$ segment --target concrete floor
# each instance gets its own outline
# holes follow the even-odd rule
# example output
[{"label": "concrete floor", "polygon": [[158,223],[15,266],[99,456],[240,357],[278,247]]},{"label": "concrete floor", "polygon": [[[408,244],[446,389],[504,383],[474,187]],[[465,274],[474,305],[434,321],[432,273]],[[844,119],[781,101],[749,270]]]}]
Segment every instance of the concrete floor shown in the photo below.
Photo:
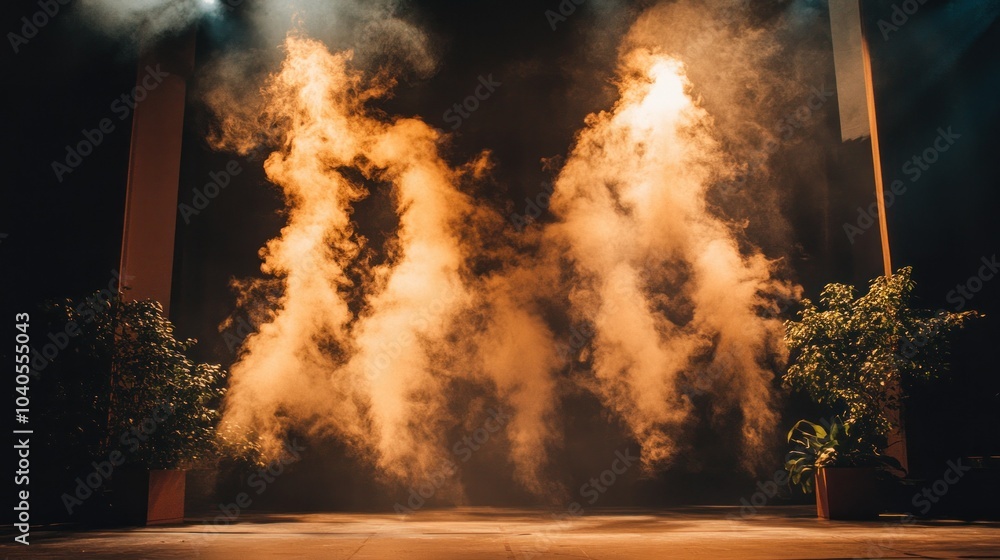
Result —
[{"label": "concrete floor", "polygon": [[719,507],[656,511],[634,510],[595,510],[586,516],[557,521],[549,511],[480,508],[422,511],[405,518],[382,514],[306,514],[244,515],[234,524],[214,527],[209,520],[192,520],[184,526],[94,531],[31,531],[31,547],[2,545],[4,558],[197,559],[228,559],[285,558],[442,560],[583,558],[588,559],[696,558],[775,559],[912,558],[1000,558],[1000,523],[927,522],[904,524],[885,518],[875,523],[817,521],[808,507],[774,507],[744,519],[737,508]]}]

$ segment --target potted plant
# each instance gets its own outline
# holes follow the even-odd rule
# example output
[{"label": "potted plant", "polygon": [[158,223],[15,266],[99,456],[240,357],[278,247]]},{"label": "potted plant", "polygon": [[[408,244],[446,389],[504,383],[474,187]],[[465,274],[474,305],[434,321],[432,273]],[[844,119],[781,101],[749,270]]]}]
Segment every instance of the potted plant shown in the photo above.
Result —
[{"label": "potted plant", "polygon": [[76,305],[69,301],[49,306],[56,324],[74,325],[73,339],[44,372],[54,389],[49,401],[58,429],[72,428],[74,434],[66,454],[76,466],[88,461],[91,466],[77,478],[89,487],[61,497],[68,512],[88,499],[91,492],[108,496],[113,520],[131,523],[152,524],[184,521],[185,469],[212,460],[217,452],[216,426],[219,418],[218,409],[224,390],[224,373],[219,366],[195,362],[187,355],[195,340],[176,340],[173,327],[156,301],[125,301],[98,295]]},{"label": "potted plant", "polygon": [[[842,284],[829,284],[822,290],[819,307],[804,298],[798,321],[787,321],[785,339],[790,352],[790,364],[782,379],[786,387],[804,392],[829,412],[844,419],[834,437],[833,426],[814,428],[815,424],[799,422],[790,432],[789,439],[811,450],[804,455],[792,455],[791,469],[802,469],[812,461],[818,478],[830,493],[849,492],[840,488],[833,475],[821,471],[826,468],[859,468],[886,467],[886,462],[874,458],[885,456],[889,435],[898,430],[907,384],[936,378],[946,369],[949,336],[977,314],[973,311],[958,313],[911,308],[912,292],[915,286],[911,278],[912,269],[907,267],[890,276],[873,279],[868,293],[856,299],[854,287]],[[827,499],[817,493],[818,509],[823,516],[820,500]],[[799,477],[807,477],[812,471],[803,469]]]},{"label": "potted plant", "polygon": [[[786,459],[785,467],[789,473],[791,482],[800,486],[804,492],[815,491],[818,517],[828,519],[863,519],[875,517],[878,512],[876,476],[878,472],[901,469],[900,464],[893,458],[882,454],[877,443],[859,438],[854,423],[836,417],[823,425],[803,420],[796,423],[788,433],[787,440],[795,446]],[[830,493],[831,486],[836,490]]]}]

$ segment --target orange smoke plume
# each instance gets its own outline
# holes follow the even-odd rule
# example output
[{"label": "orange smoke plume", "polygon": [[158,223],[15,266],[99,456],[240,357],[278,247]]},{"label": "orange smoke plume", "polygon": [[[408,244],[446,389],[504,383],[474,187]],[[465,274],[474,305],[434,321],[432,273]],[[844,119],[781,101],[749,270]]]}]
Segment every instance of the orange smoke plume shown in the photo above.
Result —
[{"label": "orange smoke plume", "polygon": [[[649,49],[635,49],[622,58],[619,102],[609,111],[589,116],[556,181],[551,207],[556,223],[531,229],[521,240],[494,235],[501,214],[474,200],[460,185],[480,180],[490,167],[486,154],[465,166],[451,167],[440,154],[441,134],[417,118],[391,118],[371,108],[371,101],[386,96],[393,82],[383,73],[371,78],[352,68],[350,52],[331,53],[322,43],[293,35],[285,41],[286,60],[261,91],[260,106],[235,102],[224,94],[213,97],[221,126],[215,145],[244,152],[261,142],[277,147],[264,163],[267,176],[284,193],[288,223],[261,251],[266,278],[248,291],[267,294],[267,319],[241,350],[225,405],[223,430],[231,435],[257,437],[268,454],[278,453],[290,429],[339,438],[391,479],[413,482],[438,471],[449,452],[448,431],[468,424],[472,408],[454,388],[459,381],[495,398],[511,418],[502,436],[516,480],[539,495],[554,488],[544,480],[549,457],[559,440],[560,378],[566,367],[547,310],[569,300],[568,320],[593,326],[582,358],[588,372],[568,379],[590,388],[622,420],[642,447],[643,462],[650,470],[666,464],[680,449],[683,431],[693,422],[691,393],[708,394],[716,416],[739,415],[748,466],[775,420],[766,358],[780,352],[781,322],[767,317],[775,297],[792,293],[792,287],[774,279],[772,262],[740,240],[738,229],[708,207],[706,191],[733,167],[714,138],[711,117],[692,99],[682,63]],[[390,184],[398,226],[378,260],[352,220],[353,205],[370,194],[364,184]],[[473,263],[488,247],[495,265],[474,273]]]},{"label": "orange smoke plume", "polygon": [[548,231],[549,240],[562,249],[577,278],[569,293],[575,315],[593,324],[591,366],[596,391],[608,407],[620,415],[642,446],[643,463],[651,468],[669,461],[678,450],[677,439],[690,419],[692,391],[711,393],[712,407],[720,413],[736,407],[741,415],[744,447],[749,463],[776,419],[771,403],[771,372],[762,362],[777,349],[781,334],[781,321],[760,317],[776,294],[787,294],[791,288],[772,279],[771,263],[758,252],[741,250],[734,227],[712,213],[705,199],[708,188],[730,164],[713,138],[711,117],[692,100],[682,65],[676,59],[645,49],[635,49],[622,58],[619,101],[612,111],[591,115],[556,182],[551,208],[559,220]]},{"label": "orange smoke plume", "polygon": [[[460,276],[465,263],[455,229],[472,204],[456,187],[461,172],[448,167],[436,153],[437,132],[412,118],[387,122],[374,116],[365,103],[387,91],[350,68],[350,53],[332,54],[319,42],[293,36],[285,42],[287,58],[263,91],[263,121],[238,114],[225,120],[219,143],[247,150],[260,130],[277,130],[279,149],[266,158],[265,169],[269,180],[283,189],[287,207],[287,226],[261,251],[264,273],[279,280],[280,288],[270,320],[246,341],[238,362],[232,367],[232,387],[226,405],[224,430],[258,435],[266,451],[276,451],[287,430],[294,427],[339,437],[357,446],[387,473],[402,476],[436,468],[434,444],[440,432],[441,381],[449,372],[436,370],[428,352],[441,344],[453,317],[470,298]],[[361,256],[366,240],[357,234],[351,219],[352,204],[369,193],[350,173],[359,173],[366,180],[391,182],[400,225],[385,264],[370,266]],[[359,272],[366,285],[354,285]]]}]

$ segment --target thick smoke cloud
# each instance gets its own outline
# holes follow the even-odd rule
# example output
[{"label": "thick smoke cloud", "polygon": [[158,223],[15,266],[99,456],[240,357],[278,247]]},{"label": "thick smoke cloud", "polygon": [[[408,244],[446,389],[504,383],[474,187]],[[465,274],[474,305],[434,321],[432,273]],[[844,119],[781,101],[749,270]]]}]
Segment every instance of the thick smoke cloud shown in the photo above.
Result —
[{"label": "thick smoke cloud", "polygon": [[[275,63],[271,58],[283,42],[293,22],[302,33],[322,41],[335,50],[353,50],[360,67],[388,66],[397,73],[425,77],[435,70],[436,59],[431,38],[412,23],[398,16],[402,0],[80,0],[78,13],[89,25],[114,37],[149,40],[162,35],[180,32],[199,24],[212,24],[213,20],[247,13],[254,35],[252,42],[262,49],[253,55],[257,63],[262,58]],[[246,60],[244,54],[235,60]],[[249,68],[236,67],[244,72]]]},{"label": "thick smoke cloud", "polygon": [[341,0],[334,2],[326,0],[250,0],[247,7],[257,43],[270,49],[282,44],[292,22],[298,30],[306,36],[322,41],[333,51],[350,50],[354,51],[354,59],[359,68],[370,69],[381,66],[394,72],[397,76],[407,74],[423,77],[430,75],[436,68],[436,55],[432,36],[398,14],[403,3],[399,0]]},{"label": "thick smoke cloud", "polygon": [[791,230],[782,209],[787,208],[786,193],[772,179],[773,156],[789,149],[799,138],[799,128],[815,125],[820,116],[809,110],[806,119],[800,114],[817,90],[834,87],[825,81],[824,72],[828,59],[818,54],[821,49],[828,58],[829,38],[815,37],[817,29],[827,34],[826,20],[811,1],[753,3],[742,0],[712,0],[708,2],[660,2],[638,16],[622,44],[623,51],[639,48],[654,48],[683,62],[692,87],[691,94],[711,116],[713,135],[734,164],[717,168],[723,178],[708,196],[732,221],[743,222],[755,241],[782,253],[787,250]]},{"label": "thick smoke cloud", "polygon": [[[757,230],[779,239],[786,234],[775,207],[742,206],[767,190],[769,119],[789,105],[786,82],[769,74],[769,63],[782,49],[764,26],[752,24],[736,2],[701,10],[694,2],[669,2],[641,14],[621,45],[617,70],[618,102],[587,118],[562,164],[552,194],[552,221],[517,235],[478,191],[492,171],[488,152],[458,166],[446,160],[448,138],[418,118],[397,118],[374,108],[406,74],[426,75],[435,69],[433,41],[393,14],[393,3],[365,7],[348,2],[325,18],[301,18],[298,32],[286,33],[297,12],[278,4],[261,3],[255,16],[263,44],[282,36],[280,69],[271,68],[272,50],[235,54],[210,67],[205,98],[216,118],[215,147],[244,153],[261,146],[272,150],[264,165],[268,178],[284,195],[287,224],[261,251],[263,278],[238,284],[243,305],[254,306],[263,326],[247,339],[233,370],[223,429],[230,434],[258,436],[266,452],[276,452],[290,431],[339,438],[389,480],[414,482],[433,476],[450,453],[448,435],[477,426],[486,399],[512,417],[500,436],[515,479],[536,495],[559,490],[546,475],[562,439],[563,402],[567,393],[590,390],[640,445],[647,473],[669,464],[689,441],[704,402],[717,429],[738,432],[745,467],[755,466],[776,421],[772,380],[775,366],[783,359],[776,300],[796,297],[796,288],[782,278],[782,262],[767,257],[753,241]],[[359,232],[355,207],[385,186],[397,221],[385,245],[375,246]],[[581,325],[591,335],[573,365],[559,344],[567,325]],[[753,176],[745,189],[720,200],[717,187],[741,173]],[[766,216],[767,226],[746,226]]]},{"label": "thick smoke cloud", "polygon": [[[438,466],[435,453],[442,432],[443,384],[448,374],[431,361],[431,349],[447,345],[445,338],[457,312],[468,304],[469,294],[460,277],[465,264],[455,229],[471,208],[471,201],[454,187],[463,171],[450,168],[436,153],[437,132],[421,122],[409,119],[386,121],[375,118],[364,103],[387,93],[377,82],[368,82],[351,66],[349,53],[331,54],[321,42],[292,36],[285,42],[286,60],[265,88],[259,118],[230,118],[218,141],[241,149],[258,136],[259,128],[279,130],[278,148],[264,163],[268,179],[282,188],[287,202],[288,224],[262,251],[264,273],[277,279],[278,294],[268,302],[274,306],[272,319],[247,340],[241,360],[235,365],[226,418],[228,430],[251,429],[260,435],[266,451],[278,450],[287,429],[293,426],[343,438],[375,457],[374,462],[391,476],[425,475]],[[351,204],[369,193],[358,178],[391,183],[400,224],[385,264],[370,266],[361,256],[365,242],[351,223]],[[362,270],[366,285],[356,287],[350,271]]]},{"label": "thick smoke cloud", "polygon": [[748,457],[766,445],[765,437],[777,419],[771,403],[771,372],[762,364],[776,351],[782,328],[780,320],[760,318],[761,311],[771,311],[774,296],[789,294],[789,287],[772,279],[772,265],[759,251],[742,251],[734,228],[711,212],[705,193],[729,164],[713,134],[710,116],[689,97],[690,85],[679,61],[652,50],[639,48],[624,55],[621,70],[621,99],[611,111],[590,116],[557,180],[551,207],[560,220],[548,232],[575,272],[570,293],[574,313],[594,325],[591,366],[597,390],[608,407],[620,414],[642,446],[644,463],[651,468],[670,460],[676,452],[676,438],[688,425],[692,390],[708,391],[718,412],[737,407],[742,418],[744,447]]},{"label": "thick smoke cloud", "polygon": [[[449,167],[438,155],[439,133],[418,119],[380,119],[366,104],[387,93],[378,80],[369,81],[351,66],[350,53],[332,54],[319,42],[292,35],[285,43],[287,59],[262,92],[260,106],[226,104],[217,146],[244,151],[263,138],[280,146],[264,163],[268,178],[284,190],[289,223],[262,251],[262,271],[274,279],[244,287],[247,294],[278,293],[263,302],[270,314],[260,332],[248,338],[239,362],[233,366],[225,429],[234,434],[257,434],[266,452],[277,451],[288,430],[294,428],[348,440],[388,477],[413,481],[431,476],[449,452],[443,436],[463,419],[453,417],[451,381],[462,378],[485,387],[510,409],[511,424],[506,428],[516,475],[528,488],[541,491],[539,469],[553,436],[550,430],[555,346],[544,322],[529,310],[524,288],[515,288],[507,272],[481,278],[470,275],[469,264],[477,254],[473,224],[500,223],[499,215],[476,208],[472,199],[458,188],[463,181],[479,179],[488,169],[486,155],[460,168]],[[364,257],[366,241],[351,222],[351,203],[369,194],[355,177],[391,184],[399,223],[382,262]]]},{"label": "thick smoke cloud", "polygon": [[184,30],[200,19],[222,8],[217,2],[205,0],[80,0],[79,11],[85,21],[108,34],[117,37],[131,37],[145,39],[168,33]]}]

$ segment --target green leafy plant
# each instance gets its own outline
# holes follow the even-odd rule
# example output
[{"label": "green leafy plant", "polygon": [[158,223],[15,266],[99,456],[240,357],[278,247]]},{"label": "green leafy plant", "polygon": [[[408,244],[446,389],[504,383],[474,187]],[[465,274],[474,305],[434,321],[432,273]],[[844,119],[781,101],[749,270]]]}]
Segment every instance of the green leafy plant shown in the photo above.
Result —
[{"label": "green leafy plant", "polygon": [[873,443],[867,438],[859,437],[852,422],[836,417],[825,426],[804,420],[798,421],[788,433],[786,441],[795,445],[786,458],[785,468],[789,473],[791,482],[800,486],[804,493],[813,491],[816,470],[822,467],[872,467],[882,470],[903,470],[898,461],[881,453],[878,444]]},{"label": "green leafy plant", "polygon": [[798,320],[786,322],[785,340],[790,352],[790,365],[783,378],[785,385],[793,389],[805,391],[815,402],[848,419],[857,436],[871,445],[890,434],[895,427],[893,421],[901,407],[905,384],[937,377],[946,369],[950,335],[978,314],[973,311],[959,313],[914,309],[910,305],[915,284],[911,279],[912,268],[907,267],[890,276],[877,278],[871,282],[869,292],[856,299],[853,286],[831,283],[822,290],[819,308],[806,298]]},{"label": "green leafy plant", "polygon": [[73,432],[69,445],[77,457],[107,457],[115,450],[123,455],[127,464],[155,468],[187,467],[215,459],[218,448],[215,431],[219,418],[218,408],[224,393],[225,373],[218,365],[195,363],[187,354],[196,341],[175,339],[173,324],[164,316],[161,305],[154,301],[127,301],[103,298],[98,295],[79,304],[68,301],[48,305],[48,314],[53,325],[76,325],[75,336],[44,373],[47,383],[54,387],[50,405],[55,427]]}]

